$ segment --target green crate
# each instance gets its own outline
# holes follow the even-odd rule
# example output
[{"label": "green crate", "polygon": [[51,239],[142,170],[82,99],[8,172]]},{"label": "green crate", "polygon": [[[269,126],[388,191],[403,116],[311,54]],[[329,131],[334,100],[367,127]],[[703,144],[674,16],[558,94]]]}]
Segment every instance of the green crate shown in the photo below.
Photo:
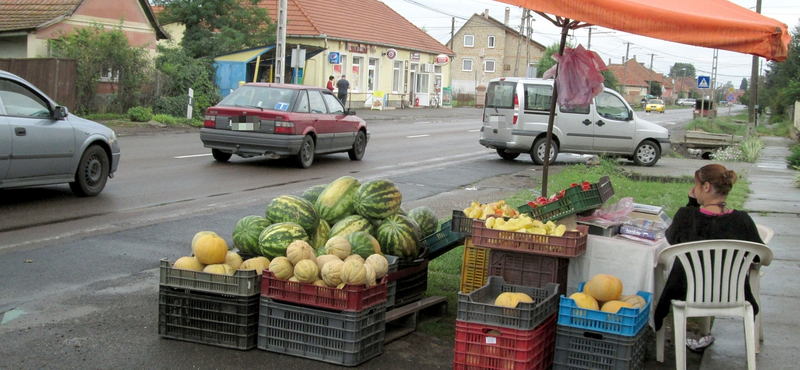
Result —
[{"label": "green crate", "polygon": [[570,215],[598,208],[614,195],[613,187],[608,176],[604,176],[598,182],[593,184],[589,190],[584,190],[579,186],[571,187],[566,189],[564,197],[554,202],[542,206],[532,207],[527,204],[520,206],[517,210],[543,222],[560,220]]},{"label": "green crate", "polygon": [[452,220],[446,221],[448,222],[443,223],[439,231],[424,238],[420,242],[420,248],[429,248],[429,253],[427,257],[430,261],[431,260],[440,256],[458,246],[462,245],[466,236],[465,234],[457,233],[452,231]]}]

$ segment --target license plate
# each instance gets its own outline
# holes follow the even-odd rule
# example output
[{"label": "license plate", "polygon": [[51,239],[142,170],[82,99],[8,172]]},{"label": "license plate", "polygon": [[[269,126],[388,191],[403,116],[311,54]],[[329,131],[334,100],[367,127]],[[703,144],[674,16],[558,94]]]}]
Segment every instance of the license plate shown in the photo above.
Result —
[{"label": "license plate", "polygon": [[252,122],[243,122],[245,123],[239,122],[241,123],[232,123],[231,126],[232,130],[241,131],[253,131],[254,129],[254,123]]},{"label": "license plate", "polygon": [[500,118],[501,120],[502,116],[490,116],[489,119],[490,126],[494,129],[497,129],[499,126]]}]

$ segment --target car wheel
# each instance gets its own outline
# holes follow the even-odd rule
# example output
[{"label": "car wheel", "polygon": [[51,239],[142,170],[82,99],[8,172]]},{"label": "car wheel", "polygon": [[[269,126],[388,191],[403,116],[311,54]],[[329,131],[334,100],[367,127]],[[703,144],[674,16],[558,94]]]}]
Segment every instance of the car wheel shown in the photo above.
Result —
[{"label": "car wheel", "polygon": [[507,152],[503,149],[497,149],[497,152],[500,157],[506,160],[513,160],[519,157],[520,153],[511,153]]},{"label": "car wheel", "polygon": [[110,170],[109,159],[106,153],[100,146],[92,145],[82,154],[75,176],[75,181],[69,184],[71,189],[77,196],[84,197],[90,197],[98,195],[104,188],[108,179]]},{"label": "car wheel", "polygon": [[232,154],[230,153],[223,152],[217,149],[212,149],[212,155],[213,157],[216,161],[225,163],[226,162],[231,158]]},{"label": "car wheel", "polygon": [[363,131],[359,131],[356,136],[355,141],[352,148],[348,151],[348,155],[351,160],[358,161],[362,159],[365,152],[366,146],[366,136]]},{"label": "car wheel", "polygon": [[[541,138],[536,140],[532,148],[530,156],[534,163],[538,165],[543,165],[546,147],[546,137]],[[553,163],[557,157],[558,151],[558,146],[555,142],[551,141],[549,163]]]},{"label": "car wheel", "polygon": [[312,165],[314,158],[314,154],[315,146],[314,141],[312,137],[307,135],[304,139],[301,146],[296,158],[298,166],[302,168],[308,168]]},{"label": "car wheel", "polygon": [[651,141],[646,140],[640,143],[636,148],[633,156],[633,160],[637,165],[646,167],[650,167],[654,166],[659,159],[661,154],[660,149],[656,144]]}]

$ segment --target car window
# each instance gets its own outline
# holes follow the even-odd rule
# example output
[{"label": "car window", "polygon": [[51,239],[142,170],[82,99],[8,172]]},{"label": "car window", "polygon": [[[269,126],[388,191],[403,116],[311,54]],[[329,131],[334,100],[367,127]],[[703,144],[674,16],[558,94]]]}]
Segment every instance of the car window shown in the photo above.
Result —
[{"label": "car window", "polygon": [[322,96],[324,100],[327,105],[329,113],[334,114],[340,115],[344,114],[344,108],[339,100],[331,94],[325,93],[323,91]]},{"label": "car window", "polygon": [[552,94],[552,86],[526,84],[524,87],[524,97],[525,103],[524,110],[530,110],[548,112],[550,111],[550,105]]},{"label": "car window", "polygon": [[571,108],[559,107],[560,112],[564,113],[581,114],[589,114],[590,112],[590,106],[588,105],[585,107],[577,107]]},{"label": "car window", "polygon": [[595,100],[597,113],[602,117],[617,120],[625,120],[629,118],[629,112],[627,107],[623,101],[616,96],[608,92],[604,92],[597,96]]},{"label": "car window", "polygon": [[311,112],[312,113],[322,114],[327,113],[327,109],[324,101],[319,91],[308,91],[309,101]]},{"label": "car window", "polygon": [[308,96],[306,91],[300,91],[297,99],[297,103],[295,107],[294,111],[300,113],[309,113],[309,103]]},{"label": "car window", "polygon": [[649,101],[649,104],[663,104],[663,101],[654,99]]},{"label": "car window", "polygon": [[43,99],[32,91],[22,85],[10,80],[0,79],[0,101],[4,106],[7,115],[12,116],[43,117],[50,117],[50,112],[49,104]]},{"label": "car window", "polygon": [[492,81],[487,88],[486,105],[487,108],[506,108],[510,109],[514,108],[514,91],[516,86],[516,82],[502,81]]},{"label": "car window", "polygon": [[218,105],[222,106],[249,107],[283,111],[292,111],[295,98],[298,94],[298,90],[255,85],[244,85],[235,90],[221,101]]}]

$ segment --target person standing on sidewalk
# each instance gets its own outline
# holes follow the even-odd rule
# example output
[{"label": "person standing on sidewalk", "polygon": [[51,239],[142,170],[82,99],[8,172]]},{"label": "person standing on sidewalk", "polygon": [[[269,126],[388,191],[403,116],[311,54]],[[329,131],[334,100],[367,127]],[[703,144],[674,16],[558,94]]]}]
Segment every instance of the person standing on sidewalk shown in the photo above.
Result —
[{"label": "person standing on sidewalk", "polygon": [[326,87],[329,91],[334,92],[334,76],[330,76]]},{"label": "person standing on sidewalk", "polygon": [[346,107],[346,103],[348,92],[348,90],[350,86],[349,82],[346,80],[346,75],[342,74],[340,79],[337,82],[338,93],[338,97],[342,104]]}]

